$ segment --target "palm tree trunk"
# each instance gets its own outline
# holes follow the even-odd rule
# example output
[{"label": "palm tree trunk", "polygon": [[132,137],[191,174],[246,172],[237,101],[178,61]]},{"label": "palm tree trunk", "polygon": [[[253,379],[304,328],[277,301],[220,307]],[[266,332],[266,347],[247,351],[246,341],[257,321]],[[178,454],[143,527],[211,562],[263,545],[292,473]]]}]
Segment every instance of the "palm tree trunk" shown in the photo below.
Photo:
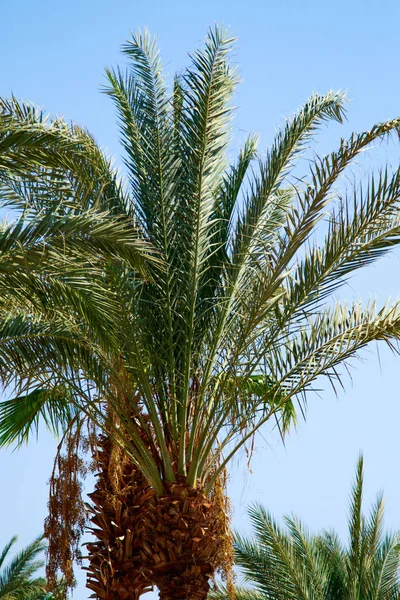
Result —
[{"label": "palm tree trunk", "polygon": [[141,473],[117,445],[107,435],[99,435],[95,461],[99,470],[95,491],[89,495],[92,501],[91,512],[92,532],[97,540],[87,545],[89,558],[87,585],[100,600],[138,600],[141,595],[157,586],[160,592],[160,600],[206,600],[209,589],[209,581],[216,570],[229,571],[233,558],[230,530],[223,487],[217,488],[212,497],[207,497],[201,490],[188,487],[183,477],[179,478],[177,483],[165,484],[165,495],[158,498]]},{"label": "palm tree trunk", "polygon": [[159,596],[160,600],[206,600],[207,598],[210,587],[209,582],[209,575],[195,575],[189,571],[172,576],[166,576],[164,580],[158,583],[160,592]]},{"label": "palm tree trunk", "polygon": [[95,491],[89,495],[92,502],[90,509],[93,534],[97,539],[87,545],[89,560],[87,586],[102,600],[138,600],[142,594],[153,589],[152,584],[147,575],[152,575],[143,567],[141,540],[149,501],[154,495],[140,472],[115,444],[106,435],[100,435],[98,442],[98,449],[95,458],[99,471]]},{"label": "palm tree trunk", "polygon": [[167,484],[168,495],[154,499],[154,510],[147,514],[145,532],[146,547],[151,550],[146,554],[146,562],[152,572],[152,579],[160,592],[160,600],[206,600],[209,589],[209,581],[216,570],[229,571],[232,561],[231,537],[224,499],[208,498],[202,491],[188,487],[182,477],[180,482],[173,484]]}]

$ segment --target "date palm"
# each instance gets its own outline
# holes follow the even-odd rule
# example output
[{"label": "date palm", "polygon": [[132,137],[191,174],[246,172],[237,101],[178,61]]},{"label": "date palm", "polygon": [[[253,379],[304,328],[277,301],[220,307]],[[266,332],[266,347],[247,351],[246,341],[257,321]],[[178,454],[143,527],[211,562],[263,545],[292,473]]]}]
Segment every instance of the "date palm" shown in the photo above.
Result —
[{"label": "date palm", "polygon": [[43,600],[46,596],[46,589],[47,583],[45,577],[37,577],[37,571],[44,565],[44,561],[39,557],[44,552],[46,545],[42,536],[38,538],[18,553],[6,565],[10,551],[17,541],[17,536],[14,536],[6,545],[1,552],[0,557],[0,598],[7,600]]},{"label": "date palm", "polygon": [[[383,498],[379,495],[368,517],[364,516],[362,509],[363,479],[363,461],[361,457],[358,462],[355,481],[351,494],[348,541],[345,546],[335,532],[326,531],[319,535],[311,534],[297,518],[287,515],[284,519],[286,527],[282,528],[262,506],[253,506],[249,512],[255,535],[254,540],[237,535],[235,539],[235,554],[237,563],[243,570],[245,580],[253,584],[253,588],[237,588],[235,593],[237,600],[298,600],[311,597],[320,600],[354,600],[358,598],[379,598],[383,600],[392,600],[400,596],[400,535],[391,533],[383,535]],[[226,592],[212,596],[221,600],[230,598]]]},{"label": "date palm", "polygon": [[[0,186],[4,202],[32,220],[47,218],[42,237],[61,262],[60,272],[71,285],[77,280],[67,274],[78,263],[87,291],[76,303],[65,302],[50,285],[47,295],[54,312],[34,303],[48,272],[34,279],[31,293],[33,304],[0,321],[0,358],[7,383],[16,383],[19,395],[1,404],[0,433],[2,444],[28,438],[42,415],[50,427],[63,429],[66,450],[58,453],[52,484],[47,532],[50,543],[50,579],[61,565],[68,584],[73,582],[71,564],[85,522],[77,474],[86,468],[76,450],[91,450],[98,479],[90,510],[95,540],[89,544],[88,587],[102,600],[136,598],[156,584],[162,599],[205,600],[210,578],[217,569],[228,570],[231,562],[229,526],[224,489],[224,474],[230,459],[252,439],[258,429],[273,418],[284,433],[296,417],[295,402],[303,409],[307,395],[322,374],[335,381],[339,368],[370,342],[383,339],[391,346],[400,334],[400,306],[332,302],[331,295],[358,269],[378,259],[400,241],[400,171],[384,170],[349,188],[337,183],[355,158],[370,145],[400,131],[400,118],[388,121],[340,142],[338,150],[309,162],[309,176],[299,181],[293,170],[321,123],[331,119],[341,122],[344,116],[344,96],[337,92],[314,96],[280,129],[266,157],[256,160],[256,139],[249,136],[234,163],[228,163],[231,99],[238,78],[228,59],[233,41],[225,30],[210,29],[203,49],[192,54],[190,66],[175,78],[172,91],[167,86],[154,40],[146,33],[134,36],[123,48],[130,62],[129,70],[108,70],[106,92],[116,105],[124,153],[126,180],[118,174],[87,132],[58,121],[44,122],[36,112],[14,101],[5,104],[6,136],[27,133],[18,142],[18,152],[9,151]],[[66,236],[63,249],[48,225],[89,217],[115,233],[105,232],[99,243],[89,229],[80,236]],[[26,328],[10,336],[7,327],[20,318]],[[50,269],[52,255],[40,262]],[[30,152],[31,138],[40,149]],[[45,327],[51,328],[48,336],[39,333]],[[85,423],[90,432],[82,439]]]}]

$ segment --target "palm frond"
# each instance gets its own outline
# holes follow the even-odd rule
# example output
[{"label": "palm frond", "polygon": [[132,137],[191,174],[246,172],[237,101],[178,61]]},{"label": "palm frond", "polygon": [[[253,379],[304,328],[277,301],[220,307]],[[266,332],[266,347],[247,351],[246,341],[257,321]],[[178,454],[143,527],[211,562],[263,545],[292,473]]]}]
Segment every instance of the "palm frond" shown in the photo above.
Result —
[{"label": "palm frond", "polygon": [[260,238],[260,233],[263,228],[268,223],[271,203],[274,204],[274,194],[279,190],[293,165],[294,158],[306,147],[306,143],[315,132],[318,126],[325,120],[332,119],[342,123],[344,115],[344,109],[345,95],[339,92],[331,92],[324,96],[313,95],[310,99],[294,117],[286,123],[275,139],[266,159],[260,163],[260,177],[256,178],[252,186],[252,193],[247,199],[241,216],[239,216],[236,232],[233,236],[234,251],[233,256],[233,264],[242,264],[244,259],[252,244]]},{"label": "palm frond", "polygon": [[0,568],[1,568],[4,562],[7,557],[9,552],[12,547],[17,541],[18,537],[17,536],[13,536],[9,542],[5,545],[1,552],[0,557]]},{"label": "palm frond", "polygon": [[39,422],[42,418],[46,426],[53,434],[58,436],[61,432],[65,431],[71,421],[77,413],[76,404],[66,397],[67,391],[65,387],[58,390],[37,389],[27,394],[18,396],[0,403],[0,447],[17,442],[19,446],[30,438],[32,431],[38,432]]},{"label": "palm frond", "polygon": [[[261,592],[254,591],[254,590],[239,586],[235,586],[235,600],[265,600],[265,595]],[[212,600],[230,600],[231,596],[225,586],[221,586],[216,590],[211,592],[208,597]]]}]

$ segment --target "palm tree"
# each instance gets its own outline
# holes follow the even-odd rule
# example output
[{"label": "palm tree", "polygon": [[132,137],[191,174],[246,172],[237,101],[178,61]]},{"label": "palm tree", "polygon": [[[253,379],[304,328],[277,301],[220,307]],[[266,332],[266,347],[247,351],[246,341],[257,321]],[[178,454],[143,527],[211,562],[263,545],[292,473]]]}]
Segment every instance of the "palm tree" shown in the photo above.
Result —
[{"label": "palm tree", "polygon": [[[237,535],[235,539],[235,554],[237,563],[243,570],[245,580],[254,584],[254,588],[236,588],[235,595],[238,600],[301,600],[308,597],[323,600],[354,600],[358,598],[379,598],[383,600],[392,600],[400,596],[400,534],[383,534],[383,521],[384,509],[382,495],[378,496],[369,516],[365,517],[362,512],[363,474],[363,460],[361,456],[357,465],[355,482],[351,494],[348,541],[347,546],[343,545],[338,535],[332,531],[326,531],[319,535],[311,534],[298,519],[288,515],[284,518],[286,529],[281,527],[263,507],[258,505],[251,508],[249,513],[255,534],[254,540]],[[229,599],[229,594],[223,592],[212,595],[216,600]]]},{"label": "palm tree", "polygon": [[9,556],[9,552],[18,539],[15,535],[6,545],[1,552],[0,557],[0,598],[6,600],[43,600],[47,597],[46,589],[47,583],[45,578],[34,576],[39,569],[44,566],[44,561],[37,557],[42,554],[46,547],[43,536],[39,537],[21,551],[11,560],[7,566],[4,565]]},{"label": "palm tree", "polygon": [[[54,246],[62,277],[70,284],[85,280],[85,293],[75,302],[59,300],[57,288],[45,287],[51,310],[36,301],[52,267],[52,254],[46,256],[47,270],[32,282],[33,305],[19,306],[0,323],[0,358],[7,383],[17,385],[17,396],[6,401],[0,407],[0,441],[4,444],[27,439],[43,416],[50,427],[63,431],[50,488],[50,515],[45,526],[49,540],[48,578],[54,582],[60,567],[69,586],[73,584],[72,561],[79,553],[79,536],[86,524],[79,477],[86,469],[85,457],[91,454],[98,479],[90,507],[94,541],[89,544],[88,587],[102,600],[136,598],[156,584],[162,599],[204,600],[208,594],[210,578],[216,570],[229,571],[232,559],[224,480],[229,459],[253,440],[258,429],[273,418],[283,434],[296,419],[295,402],[302,408],[317,379],[324,374],[334,384],[338,369],[370,342],[381,339],[391,346],[400,334],[400,304],[333,303],[331,296],[355,271],[379,258],[400,242],[400,172],[386,169],[349,189],[337,183],[352,161],[372,144],[400,131],[399,117],[341,141],[338,150],[309,162],[309,178],[299,181],[292,171],[322,122],[343,120],[345,98],[340,92],[314,96],[281,128],[265,158],[256,160],[256,137],[248,137],[236,161],[228,164],[231,98],[238,78],[228,59],[233,42],[227,31],[210,29],[203,49],[192,54],[190,66],[176,77],[170,94],[155,43],[147,33],[135,35],[123,48],[131,64],[127,71],[107,70],[107,93],[116,105],[124,154],[126,179],[118,174],[87,132],[58,121],[44,121],[39,113],[15,100],[3,103],[4,136],[8,143],[6,167],[0,175],[3,201],[30,220],[47,217],[41,240]],[[99,242],[91,230],[65,237],[64,250],[48,225],[91,219],[100,227]],[[79,276],[68,275],[69,263],[79,265]],[[9,330],[22,320],[24,329]]]}]

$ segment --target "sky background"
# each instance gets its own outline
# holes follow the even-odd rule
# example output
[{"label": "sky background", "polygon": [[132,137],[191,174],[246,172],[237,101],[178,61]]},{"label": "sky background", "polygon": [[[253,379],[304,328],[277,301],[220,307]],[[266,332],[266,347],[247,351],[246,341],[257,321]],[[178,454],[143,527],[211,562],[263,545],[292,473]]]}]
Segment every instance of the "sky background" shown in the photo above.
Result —
[{"label": "sky background", "polygon": [[[301,105],[313,91],[347,90],[350,100],[347,123],[322,128],[318,143],[318,153],[335,149],[341,136],[372,127],[373,123],[400,115],[399,34],[400,3],[396,0],[379,2],[349,0],[332,3],[317,1],[212,1],[58,0],[22,0],[13,3],[0,0],[0,96],[16,95],[87,127],[105,149],[117,157],[120,151],[112,104],[99,90],[105,82],[104,67],[124,63],[118,49],[135,28],[147,26],[157,37],[168,77],[187,64],[187,52],[198,47],[208,26],[216,22],[228,25],[239,38],[233,57],[243,78],[234,101],[239,108],[233,127],[232,156],[247,133],[260,132],[260,153],[266,150],[282,120]],[[399,442],[400,402],[399,379],[400,357],[394,357],[384,346],[374,347],[363,353],[359,361],[352,361],[352,378],[345,377],[346,391],[339,390],[337,398],[326,382],[321,382],[323,393],[310,397],[306,422],[301,421],[282,447],[277,434],[266,430],[258,439],[250,473],[243,458],[232,466],[230,485],[234,526],[242,532],[249,531],[245,508],[252,502],[261,502],[277,517],[290,511],[298,515],[314,530],[333,526],[345,538],[348,497],[358,452],[365,453],[365,504],[370,504],[379,490],[383,489],[387,503],[386,516],[387,529],[400,529],[400,446]],[[41,531],[46,509],[49,480],[56,443],[46,432],[18,452],[0,450],[0,548],[16,533],[21,547],[30,541]],[[375,297],[380,301],[400,295],[400,250],[353,279],[344,291],[348,299]],[[394,143],[371,150],[360,168],[379,168],[387,161],[395,168],[399,163],[400,151]],[[82,574],[73,598],[83,600],[88,596]]]}]

